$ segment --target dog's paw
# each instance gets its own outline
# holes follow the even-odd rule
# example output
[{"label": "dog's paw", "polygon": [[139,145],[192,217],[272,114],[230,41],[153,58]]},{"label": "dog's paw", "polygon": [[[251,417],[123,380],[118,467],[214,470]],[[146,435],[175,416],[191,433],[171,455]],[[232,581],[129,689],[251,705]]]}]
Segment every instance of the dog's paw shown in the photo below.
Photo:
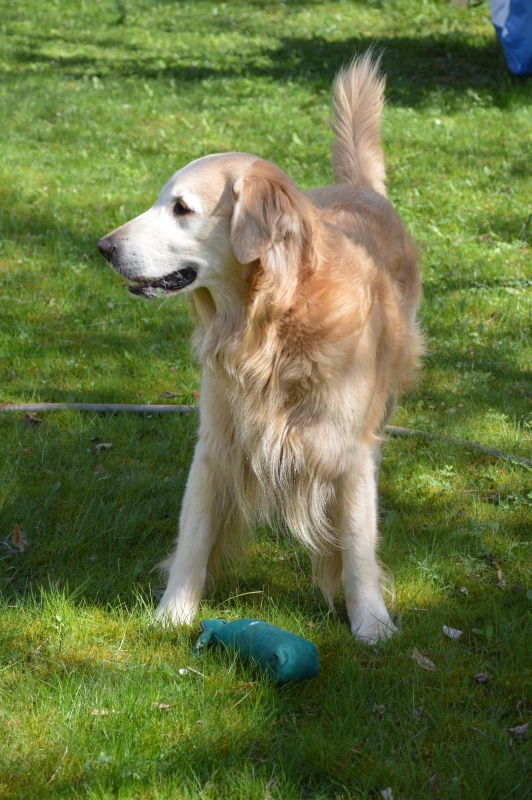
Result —
[{"label": "dog's paw", "polygon": [[398,632],[398,628],[394,624],[386,610],[385,612],[371,613],[367,611],[358,617],[351,623],[351,631],[357,640],[366,644],[375,644],[379,641],[384,641],[390,638],[393,634]]},{"label": "dog's paw", "polygon": [[165,602],[164,597],[155,613],[156,620],[164,627],[177,627],[183,625],[192,625],[196,614],[197,609],[196,605],[192,605],[169,600]]}]

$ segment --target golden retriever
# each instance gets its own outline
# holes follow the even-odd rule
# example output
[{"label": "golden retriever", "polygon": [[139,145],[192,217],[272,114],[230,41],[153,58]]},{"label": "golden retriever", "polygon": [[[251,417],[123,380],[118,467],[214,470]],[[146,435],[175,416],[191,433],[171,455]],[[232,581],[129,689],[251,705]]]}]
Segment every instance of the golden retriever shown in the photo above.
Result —
[{"label": "golden retriever", "polygon": [[422,351],[416,317],[421,288],[414,249],[400,219],[385,196],[385,168],[379,134],[385,84],[370,53],[339,72],[334,82],[332,162],[335,184],[303,193],[279,167],[252,154],[212,154],[194,161],[172,176],[151,209],[105,236],[97,245],[111,267],[130,282],[130,292],[143,296],[187,291],[195,327],[192,344],[202,367],[199,436],[183,502],[176,550],[164,563],[169,579],[158,610],[158,618],[174,624],[192,624],[208,577],[214,577],[223,561],[242,552],[248,532],[257,521],[282,520],[295,538],[310,550],[316,579],[330,606],[342,581],[352,633],[360,640],[373,643],[396,631],[383,600],[377,549],[377,484],[382,431]]}]

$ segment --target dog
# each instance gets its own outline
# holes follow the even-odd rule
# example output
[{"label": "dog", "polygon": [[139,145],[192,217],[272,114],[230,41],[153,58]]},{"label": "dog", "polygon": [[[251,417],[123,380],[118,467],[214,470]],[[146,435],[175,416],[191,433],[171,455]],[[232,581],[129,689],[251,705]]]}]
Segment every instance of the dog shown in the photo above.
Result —
[{"label": "dog", "polygon": [[243,552],[249,530],[259,521],[280,520],[310,552],[315,578],[331,608],[341,580],[352,632],[357,639],[372,644],[396,631],[382,596],[383,571],[377,556],[377,486],[383,430],[403,389],[409,384],[423,348],[416,317],[422,287],[414,248],[396,211],[386,198],[384,158],[379,136],[384,87],[377,60],[369,52],[338,73],[334,83],[332,164],[335,184],[303,193],[279,167],[256,156],[242,153],[210,154],[189,164],[171,176],[152,208],[99,240],[98,248],[114,270],[127,279],[134,296],[187,293],[194,322],[193,348],[202,367],[199,434],[183,500],[176,551],[163,563],[169,579],[156,616],[168,624],[192,624],[208,577],[214,579],[224,561]]}]

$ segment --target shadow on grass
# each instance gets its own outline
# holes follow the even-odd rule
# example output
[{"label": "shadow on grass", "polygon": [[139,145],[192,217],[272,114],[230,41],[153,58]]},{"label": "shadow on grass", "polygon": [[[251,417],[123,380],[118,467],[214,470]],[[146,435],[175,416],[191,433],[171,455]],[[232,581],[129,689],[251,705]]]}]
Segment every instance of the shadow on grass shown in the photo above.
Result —
[{"label": "shadow on grass", "polygon": [[[8,532],[19,523],[31,544],[27,552],[3,559],[4,594],[14,599],[54,586],[82,593],[83,598],[104,606],[115,603],[118,597],[129,605],[138,590],[148,596],[163,583],[153,567],[173,549],[180,507],[191,462],[197,427],[196,416],[164,418],[98,417],[94,415],[67,433],[64,418],[57,429],[50,415],[36,430],[16,420],[0,420],[7,438],[17,438],[17,445],[10,446],[15,458],[8,495],[0,510],[0,530]],[[216,586],[207,592],[207,603],[231,608],[230,598],[238,598],[238,604],[253,611],[259,601],[299,609],[311,614],[324,609],[322,598],[313,583],[308,555],[285,535],[268,528],[239,564],[225,570]],[[386,507],[393,508],[398,520],[414,520],[417,546],[430,541],[437,530],[438,538],[448,540],[458,524],[468,527],[468,517],[446,519],[447,495],[427,495],[426,502],[412,501],[400,489],[391,492],[384,486]],[[387,444],[385,453],[390,453],[398,464],[413,454],[420,469],[433,470],[433,446],[422,441],[395,440]],[[527,535],[528,516],[514,518],[509,512],[505,517],[505,535],[509,541]],[[479,473],[495,460],[459,449],[460,457],[479,464]],[[92,441],[95,433],[103,440],[113,442],[113,450],[99,456]],[[488,503],[488,494],[498,487],[490,486],[482,498]],[[452,445],[440,445],[452,454]]]},{"label": "shadow on grass", "polygon": [[[499,797],[509,786],[526,785],[526,771],[517,770],[519,752],[511,751],[506,732],[516,714],[519,680],[513,691],[498,685],[496,680],[484,687],[473,684],[475,666],[488,660],[482,639],[469,630],[502,606],[507,595],[500,592],[480,603],[463,599],[461,613],[470,616],[468,630],[460,642],[450,642],[441,635],[441,625],[457,619],[457,598],[442,600],[425,614],[405,613],[404,634],[374,649],[355,643],[343,626],[329,621],[316,639],[321,661],[321,676],[310,682],[276,690],[221,649],[213,649],[193,663],[208,679],[188,691],[184,725],[177,716],[180,703],[175,677],[171,681],[160,663],[136,674],[135,686],[117,663],[97,659],[71,660],[66,652],[57,657],[48,644],[39,657],[19,666],[18,678],[26,668],[55,691],[76,698],[78,688],[96,687],[95,697],[113,696],[117,714],[103,719],[91,717],[86,699],[81,714],[55,715],[51,728],[51,745],[56,751],[56,764],[65,758],[64,736],[71,747],[63,770],[58,770],[51,789],[44,784],[51,774],[49,752],[35,747],[26,754],[23,774],[17,748],[11,749],[2,774],[26,791],[20,797],[74,797],[74,789],[139,797],[156,785],[167,796],[199,796],[210,789],[216,797],[246,797],[240,783],[245,775],[278,798],[374,797],[376,789],[393,775],[394,787],[413,797],[413,787],[425,786],[436,768],[441,772],[449,753],[471,739],[470,718],[496,735],[497,759],[489,736],[477,738],[487,772],[492,769],[490,797]],[[155,729],[150,701],[161,692],[174,694],[167,719],[175,719],[176,732],[162,721]],[[414,645],[427,650],[438,666],[436,674],[421,671],[410,656]],[[151,631],[148,635],[152,658],[158,639],[163,650],[168,648],[169,633]],[[115,746],[125,727],[134,725],[139,734],[126,748]],[[506,619],[518,618],[526,608],[522,602],[498,612]],[[413,698],[424,705],[422,726],[414,717]],[[175,658],[187,659],[182,650],[188,646],[181,635]],[[456,674],[469,688],[457,691]],[[48,773],[43,776],[42,763],[47,759]],[[244,703],[251,696],[235,716],[235,704]],[[443,722],[451,716],[452,730]],[[21,648],[15,637],[11,646]],[[130,682],[128,694],[121,688]]]},{"label": "shadow on grass", "polygon": [[[487,244],[502,242],[521,244],[523,258],[530,257],[530,248],[532,244],[532,215],[523,208],[522,213],[516,214],[514,210],[504,215],[487,215],[471,216],[469,223],[472,228],[478,230],[477,240],[489,243]],[[529,173],[532,178],[532,148],[529,142],[523,142],[522,147],[530,150],[529,154],[525,152],[516,159],[515,163],[523,165],[519,167],[521,175]],[[532,279],[525,274],[521,278],[517,278],[517,282],[525,286],[532,286]],[[507,279],[501,278],[501,283],[508,286]],[[524,167],[524,162],[528,160],[530,156],[530,164]]]},{"label": "shadow on grass", "polygon": [[[129,295],[125,280],[114,274],[96,249],[98,234],[82,234],[75,228],[64,224],[40,206],[26,207],[14,192],[4,189],[0,194],[0,225],[5,240],[9,241],[16,254],[7,269],[1,273],[1,301],[0,327],[6,354],[0,373],[3,380],[2,400],[22,399],[16,377],[11,381],[12,373],[19,373],[19,358],[26,358],[45,369],[50,385],[41,389],[35,401],[66,402],[135,402],[130,389],[123,390],[118,374],[114,388],[103,391],[86,388],[82,397],[60,386],[65,384],[57,380],[62,359],[79,359],[84,352],[99,361],[101,355],[104,370],[108,360],[121,359],[121,368],[134,374],[135,365],[163,354],[176,360],[188,359],[191,324],[185,302],[181,299],[172,298],[165,314],[156,313],[164,301],[145,306],[147,321],[139,322],[139,305],[147,302]],[[124,314],[129,315],[125,331],[121,321]],[[154,386],[153,393],[161,392],[160,387]],[[29,383],[23,374],[22,385]],[[129,302],[137,307],[128,308]]]},{"label": "shadow on grass", "polygon": [[[101,56],[69,56],[58,54],[51,68],[49,51],[43,51],[55,41],[55,37],[36,34],[32,48],[19,49],[14,58],[22,65],[37,65],[50,74],[79,79],[85,76],[104,78],[134,77],[142,80],[165,81],[171,79],[183,83],[220,79],[263,78],[282,83],[297,81],[315,90],[329,90],[336,71],[356,54],[373,47],[383,50],[383,69],[387,76],[388,102],[392,106],[421,108],[434,102],[434,93],[442,94],[451,111],[465,102],[470,105],[483,104],[504,108],[510,105],[530,105],[532,101],[532,82],[509,75],[507,71],[501,49],[496,42],[456,33],[417,37],[393,36],[376,39],[365,35],[335,42],[319,36],[307,38],[285,37],[276,48],[266,48],[254,55],[231,60],[230,65],[216,67],[198,64],[184,64],[175,53],[163,53],[166,66],[161,67],[160,56],[145,55],[136,48],[130,48],[131,53],[120,61],[107,56],[109,36],[95,36],[95,42],[104,49]],[[7,79],[18,81],[18,74]],[[126,50],[129,44],[121,43]]]},{"label": "shadow on grass", "polygon": [[[169,689],[169,679],[157,659],[143,671],[116,718],[92,719],[88,705],[79,717],[67,718],[71,748],[64,773],[57,772],[52,789],[44,788],[41,763],[45,756],[36,748],[26,756],[23,784],[27,797],[72,797],[75,789],[136,795],[157,785],[170,792],[178,782],[196,796],[209,785],[218,797],[231,797],[231,783],[246,774],[267,784],[275,775],[272,796],[282,798],[332,798],[340,794],[369,796],[393,774],[395,787],[412,797],[412,787],[425,785],[459,741],[471,740],[470,719],[497,735],[498,759],[488,758],[495,741],[488,736],[478,738],[488,764],[494,763],[490,784],[495,793],[526,780],[515,773],[516,755],[508,749],[506,729],[511,726],[521,685],[506,690],[496,679],[485,687],[473,684],[473,675],[489,661],[483,638],[473,628],[484,628],[488,619],[504,620],[493,646],[509,664],[514,657],[504,637],[515,636],[530,605],[525,595],[498,589],[495,561],[505,557],[473,528],[458,538],[453,529],[471,523],[453,495],[410,499],[400,488],[388,491],[384,501],[397,512],[397,521],[386,535],[397,548],[384,555],[399,575],[409,550],[419,559],[436,547],[437,558],[454,550],[486,561],[485,586],[467,595],[439,588],[425,614],[419,614],[414,591],[405,604],[402,635],[374,649],[355,643],[350,637],[341,600],[338,620],[327,618],[307,578],[309,560],[271,531],[263,533],[260,544],[236,574],[244,577],[225,579],[206,604],[231,608],[231,595],[239,594],[236,607],[241,616],[267,615],[254,590],[270,597],[277,614],[287,609],[300,619],[312,621],[322,664],[319,679],[278,692],[264,688],[248,667],[237,664],[229,677],[230,656],[214,649],[194,664],[207,677],[201,693],[210,698],[183,732],[157,728],[150,745],[148,719],[152,696]],[[74,590],[73,600],[106,608],[135,605],[134,591],[148,595],[147,586],[138,591],[133,573],[141,553],[154,564],[159,547],[155,526],[137,512],[152,505],[151,515],[159,517],[171,498],[177,509],[184,479],[169,491],[156,472],[173,451],[172,440],[161,453],[158,436],[139,464],[144,486],[132,479],[130,497],[121,498],[114,481],[109,485],[74,464],[72,485],[52,497],[39,495],[30,479],[31,505],[45,511],[45,536],[17,560],[21,567],[15,586],[2,589],[8,600],[18,603],[17,586],[63,591],[59,576],[66,576]],[[78,685],[99,686],[98,697],[104,697],[108,687],[129,684],[118,664],[94,659],[69,660],[68,653],[56,656],[53,649],[38,656],[46,662],[40,671],[32,660],[18,669],[32,671],[32,679],[74,694]],[[430,448],[411,442],[388,443],[383,475],[394,474],[403,457],[431,466]],[[63,532],[63,548],[56,548],[58,527],[69,531],[66,509],[75,502],[89,522],[70,542]],[[115,747],[112,758],[105,755],[124,724],[135,725],[141,735],[126,752]],[[526,520],[506,517],[503,534],[507,541],[526,537]],[[435,674],[421,671],[409,656],[416,645],[439,665]],[[167,646],[172,633],[152,628],[143,632],[154,652]],[[467,631],[459,642],[450,642],[441,635],[442,624],[459,626]],[[14,748],[3,777],[12,780],[22,771]],[[175,659],[183,659],[194,638],[180,635]],[[426,709],[422,727],[413,719],[413,694]],[[247,707],[245,692],[228,684],[246,684],[252,678],[256,684]],[[132,421],[127,435],[137,437],[148,429],[144,421]],[[241,720],[230,715],[239,700],[246,711]],[[191,450],[181,454],[180,463],[186,474]],[[53,721],[53,738],[65,721],[58,717]],[[61,737],[56,759],[59,764],[66,744]],[[485,456],[471,456],[480,467],[490,462]],[[21,486],[13,504],[27,502]],[[9,652],[21,652],[15,633]],[[58,441],[50,463],[65,449]],[[35,556],[33,571],[21,562]],[[467,689],[456,690],[456,673]],[[79,498],[79,484],[89,487],[84,497]],[[451,731],[444,723],[450,714],[454,722]],[[82,587],[89,579],[94,582],[89,592]],[[159,426],[169,435],[168,421]],[[89,561],[89,553],[97,554],[96,562]],[[195,708],[191,690],[187,701]],[[285,557],[280,565],[275,550]],[[27,440],[33,432],[23,429]],[[447,510],[461,517],[449,518]],[[164,532],[169,537],[170,519]]]}]

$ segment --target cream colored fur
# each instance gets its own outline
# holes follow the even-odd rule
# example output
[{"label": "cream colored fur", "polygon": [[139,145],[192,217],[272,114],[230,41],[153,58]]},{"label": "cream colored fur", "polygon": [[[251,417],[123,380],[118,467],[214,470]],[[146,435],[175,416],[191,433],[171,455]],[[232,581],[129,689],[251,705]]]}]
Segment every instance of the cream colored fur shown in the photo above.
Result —
[{"label": "cream colored fur", "polygon": [[422,347],[415,319],[420,296],[420,281],[413,248],[399,217],[385,197],[385,172],[379,129],[384,83],[370,54],[340,72],[334,86],[333,166],[336,184],[304,193],[276,166],[250,154],[216,154],[191,163],[171,177],[153,208],[110,234],[105,240],[113,245],[112,266],[130,280],[148,282],[192,266],[198,275],[187,289],[195,325],[193,347],[202,366],[199,436],[183,502],[176,551],[165,561],[169,580],[157,613],[161,620],[189,624],[194,620],[208,576],[215,576],[224,561],[243,552],[248,532],[258,522],[279,518],[312,555],[316,577],[330,606],[342,580],[353,635],[372,643],[396,630],[383,601],[377,551],[377,486],[381,433],[418,359]]}]

